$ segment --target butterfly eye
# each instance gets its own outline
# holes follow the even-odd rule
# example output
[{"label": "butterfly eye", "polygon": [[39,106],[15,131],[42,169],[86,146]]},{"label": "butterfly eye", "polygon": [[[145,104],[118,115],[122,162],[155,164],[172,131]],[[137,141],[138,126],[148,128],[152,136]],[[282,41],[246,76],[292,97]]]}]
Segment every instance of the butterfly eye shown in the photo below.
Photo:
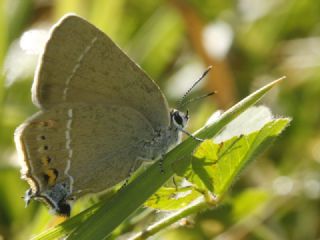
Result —
[{"label": "butterfly eye", "polygon": [[173,119],[174,117],[174,120],[177,124],[182,126],[183,124],[183,120],[181,116],[180,117],[179,112],[175,112],[178,114],[174,114]]},{"label": "butterfly eye", "polygon": [[188,119],[188,113],[186,114],[184,114],[178,111],[174,111],[172,114],[172,119],[175,126],[179,128],[184,128],[186,126]]}]

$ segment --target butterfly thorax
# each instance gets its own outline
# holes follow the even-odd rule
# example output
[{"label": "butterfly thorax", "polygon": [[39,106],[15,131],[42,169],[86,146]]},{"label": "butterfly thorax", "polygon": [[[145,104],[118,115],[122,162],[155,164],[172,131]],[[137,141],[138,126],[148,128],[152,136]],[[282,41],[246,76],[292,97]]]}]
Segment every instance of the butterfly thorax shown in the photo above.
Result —
[{"label": "butterfly thorax", "polygon": [[167,127],[162,127],[154,130],[154,136],[151,141],[144,141],[143,146],[143,150],[144,155],[140,155],[142,160],[156,160],[160,158],[167,152],[179,143],[181,139],[181,131],[186,127],[188,120],[188,114],[185,114],[177,110],[173,109],[170,113],[170,125]]}]

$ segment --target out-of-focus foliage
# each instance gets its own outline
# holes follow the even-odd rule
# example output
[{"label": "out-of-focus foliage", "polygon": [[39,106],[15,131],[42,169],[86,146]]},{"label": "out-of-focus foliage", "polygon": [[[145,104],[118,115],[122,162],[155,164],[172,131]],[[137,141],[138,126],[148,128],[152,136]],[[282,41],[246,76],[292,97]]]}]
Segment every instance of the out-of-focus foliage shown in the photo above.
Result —
[{"label": "out-of-focus foliage", "polygon": [[[209,0],[158,0],[154,1],[142,0],[58,0],[54,1],[18,0],[1,0],[0,5],[0,63],[1,67],[0,86],[0,239],[24,239],[62,221],[48,213],[47,209],[34,202],[26,210],[21,198],[27,188],[27,184],[19,179],[19,168],[13,141],[13,130],[36,110],[31,101],[30,91],[36,61],[48,28],[65,13],[74,12],[86,18],[108,34],[155,79],[168,97],[173,107],[179,98],[208,65],[213,65],[213,71],[194,94],[204,93],[217,90],[219,94],[188,106],[191,114],[190,131],[200,128],[214,110],[230,106],[253,90],[282,75],[288,76],[277,90],[263,100],[278,115],[290,115],[293,119],[291,125],[271,149],[248,169],[236,183],[223,206],[199,214],[192,219],[186,219],[183,224],[162,232],[159,236],[168,239],[204,239],[229,237],[249,239],[316,239],[320,237],[320,130],[320,112],[319,107],[320,85],[320,24],[320,2],[316,0],[248,0],[227,1]],[[118,232],[125,232],[143,228],[144,221],[152,219],[153,215],[142,212],[135,215]],[[87,200],[75,205],[75,212],[86,208]]]}]

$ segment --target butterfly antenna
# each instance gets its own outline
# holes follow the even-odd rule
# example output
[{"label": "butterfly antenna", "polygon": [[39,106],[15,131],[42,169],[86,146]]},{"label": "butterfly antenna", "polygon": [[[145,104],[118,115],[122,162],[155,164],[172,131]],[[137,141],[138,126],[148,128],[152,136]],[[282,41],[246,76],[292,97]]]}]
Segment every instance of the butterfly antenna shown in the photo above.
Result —
[{"label": "butterfly antenna", "polygon": [[217,93],[217,91],[215,91],[208,93],[191,99],[190,99],[186,101],[181,104],[180,105],[181,109],[182,108],[187,105],[191,103],[192,102],[200,100],[209,96],[213,95]]},{"label": "butterfly antenna", "polygon": [[[178,104],[179,108],[178,106],[179,110],[182,106],[187,105],[184,102],[187,96],[196,85],[205,77],[212,68],[212,66],[209,66],[203,73],[200,77],[187,91],[183,96],[179,102]],[[210,95],[212,95],[211,93]]]}]

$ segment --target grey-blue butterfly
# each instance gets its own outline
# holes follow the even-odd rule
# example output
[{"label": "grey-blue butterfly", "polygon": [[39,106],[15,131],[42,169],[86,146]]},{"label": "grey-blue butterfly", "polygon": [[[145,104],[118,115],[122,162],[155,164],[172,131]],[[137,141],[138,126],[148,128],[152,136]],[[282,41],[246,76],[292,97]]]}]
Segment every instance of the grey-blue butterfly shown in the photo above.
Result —
[{"label": "grey-blue butterfly", "polygon": [[32,101],[41,110],[18,127],[15,133],[15,141],[22,164],[22,177],[29,183],[30,188],[25,195],[27,205],[31,199],[43,201],[57,214],[70,215],[72,201],[88,193],[96,193],[109,188],[127,178],[129,172],[138,168],[144,160],[158,159],[177,143],[180,138],[180,133],[185,127],[188,121],[188,114],[177,110],[169,110],[167,101],[157,85],[147,76],[145,72],[128,57],[112,40],[90,23],[76,15],[66,15],[52,28],[50,37],[40,60],[32,88]]}]

